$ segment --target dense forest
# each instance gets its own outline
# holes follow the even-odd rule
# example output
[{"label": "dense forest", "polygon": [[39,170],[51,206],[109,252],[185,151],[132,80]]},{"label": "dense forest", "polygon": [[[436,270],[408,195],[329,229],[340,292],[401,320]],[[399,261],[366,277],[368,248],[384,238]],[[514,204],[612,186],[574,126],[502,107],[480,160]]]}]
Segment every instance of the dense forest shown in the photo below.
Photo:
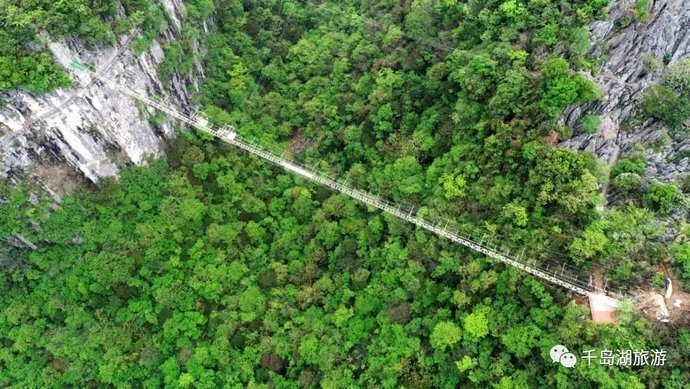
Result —
[{"label": "dense forest", "polygon": [[[690,331],[648,320],[629,304],[623,304],[616,324],[594,325],[589,319],[587,306],[564,291],[293,176],[200,134],[186,133],[170,143],[166,157],[123,170],[119,178],[103,180],[55,203],[28,185],[0,185],[0,237],[20,235],[38,247],[7,246],[0,254],[0,386],[45,387],[408,387],[530,387],[683,388],[690,380]],[[589,154],[556,147],[577,132],[595,132],[601,119],[589,111],[575,129],[562,126],[557,119],[568,105],[601,99],[601,92],[588,78],[600,59],[587,57],[588,22],[606,17],[606,0],[345,1],[341,2],[189,0],[180,42],[167,44],[158,77],[193,71],[191,41],[201,41],[205,76],[197,102],[216,124],[234,124],[242,135],[286,151],[288,155],[394,201],[415,206],[419,215],[453,220],[468,235],[480,234],[494,244],[514,250],[526,247],[532,260],[560,259],[589,272],[603,273],[628,292],[660,285],[659,265],[668,266],[690,288],[690,242],[664,242],[666,215],[687,213],[689,184],[648,182],[640,177],[647,163],[641,152],[622,159],[612,169]],[[0,3],[0,89],[42,92],[69,85],[69,78],[40,46],[41,35],[78,37],[92,44],[107,44],[136,25],[142,31],[132,49],[144,52],[166,22],[165,11],[153,1],[123,1],[120,12],[112,1],[8,2]],[[638,117],[658,119],[675,132],[690,114],[690,62],[669,66],[662,84],[652,89],[639,108]],[[548,350],[557,343],[576,349],[666,349],[667,365],[635,367],[578,364],[573,370],[552,363]],[[642,10],[631,10],[631,24],[648,18]],[[606,205],[602,193],[606,188],[621,200]],[[213,26],[210,33],[201,33],[204,20]]]}]

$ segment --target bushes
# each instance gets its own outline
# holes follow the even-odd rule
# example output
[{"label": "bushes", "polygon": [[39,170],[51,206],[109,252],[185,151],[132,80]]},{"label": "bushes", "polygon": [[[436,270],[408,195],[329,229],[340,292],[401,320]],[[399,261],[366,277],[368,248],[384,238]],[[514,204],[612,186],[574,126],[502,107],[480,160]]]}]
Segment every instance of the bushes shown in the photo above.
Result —
[{"label": "bushes", "polygon": [[614,186],[618,189],[622,190],[626,192],[632,192],[639,188],[641,184],[641,178],[639,174],[633,173],[622,173],[616,177],[613,181]]},{"label": "bushes", "polygon": [[649,17],[649,12],[648,8],[650,1],[651,0],[636,0],[635,7],[635,15],[637,19],[644,22],[648,21]]},{"label": "bushes", "polygon": [[679,179],[680,190],[687,194],[690,194],[690,175],[685,175],[687,176],[684,176]]},{"label": "bushes", "polygon": [[623,173],[634,173],[639,175],[643,173],[647,165],[646,159],[641,155],[634,155],[626,158],[620,159],[616,165],[612,170],[612,174],[614,177],[619,175]]},{"label": "bushes", "polygon": [[581,127],[583,133],[587,134],[591,134],[596,133],[601,123],[601,120],[599,116],[590,114],[591,115],[585,115],[580,119],[580,123]]},{"label": "bushes", "polygon": [[572,127],[566,126],[559,126],[555,129],[558,134],[558,136],[561,141],[565,141],[571,139],[573,135],[573,131]]},{"label": "bushes", "polygon": [[682,97],[686,98],[690,98],[690,59],[685,59],[669,66],[664,75],[663,84],[677,93]]},{"label": "bushes", "polygon": [[0,56],[0,90],[5,90],[24,89],[33,92],[40,93],[49,91],[57,88],[71,86],[71,81],[65,72],[57,65],[52,60],[51,56],[46,53],[33,53],[29,55],[16,58]]},{"label": "bushes", "polygon": [[661,84],[650,88],[641,104],[641,111],[643,116],[656,119],[663,122],[672,129],[677,129],[681,127],[684,121],[690,118],[690,59],[685,59],[674,64],[668,67]]},{"label": "bushes", "polygon": [[643,200],[646,206],[659,211],[666,212],[670,211],[675,204],[677,198],[679,197],[680,193],[679,189],[673,184],[666,184],[657,182],[650,185],[643,198]]},{"label": "bushes", "polygon": [[658,85],[650,88],[643,100],[641,104],[641,111],[644,117],[653,118],[661,121],[669,127],[673,129],[680,128],[685,120],[690,116],[690,102],[687,98],[683,98],[677,94],[671,89],[662,85]]},{"label": "bushes", "polygon": [[690,279],[690,243],[684,242],[686,243],[678,244],[674,245],[672,250],[676,265],[680,267],[681,271],[682,272],[678,274],[686,279]]}]

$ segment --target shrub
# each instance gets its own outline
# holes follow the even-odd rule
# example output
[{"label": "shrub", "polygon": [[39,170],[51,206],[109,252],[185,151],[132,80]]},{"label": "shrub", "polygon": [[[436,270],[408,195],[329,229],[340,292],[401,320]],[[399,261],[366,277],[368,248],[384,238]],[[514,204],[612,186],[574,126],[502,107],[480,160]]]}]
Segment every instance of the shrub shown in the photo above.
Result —
[{"label": "shrub", "polygon": [[573,135],[573,130],[571,127],[567,126],[560,126],[556,128],[556,132],[558,133],[559,138],[561,141],[565,141],[571,139]]},{"label": "shrub", "polygon": [[644,157],[640,155],[636,155],[638,156],[633,156],[619,160],[612,170],[612,174],[614,177],[619,175],[623,173],[634,173],[639,174],[643,173],[647,165],[647,163]]},{"label": "shrub", "polygon": [[601,118],[597,115],[593,115],[584,115],[580,120],[581,128],[583,133],[587,134],[591,134],[595,133],[598,129],[601,123]]},{"label": "shrub", "polygon": [[670,211],[673,207],[680,193],[679,189],[673,184],[666,184],[657,182],[651,185],[647,190],[643,198],[643,200],[648,207],[664,212]]},{"label": "shrub", "polygon": [[682,176],[679,180],[680,189],[685,193],[690,193],[690,175]]},{"label": "shrub", "polygon": [[685,242],[673,246],[672,250],[675,263],[680,269],[682,271],[678,274],[686,279],[690,279],[690,243]]},{"label": "shrub", "polygon": [[534,38],[532,42],[536,45],[553,46],[557,41],[559,28],[557,24],[548,24],[537,31]]},{"label": "shrub", "polygon": [[636,0],[635,7],[635,15],[638,20],[645,22],[647,22],[649,18],[649,12],[648,7],[650,0]]},{"label": "shrub", "polygon": [[690,58],[688,58],[677,62],[669,66],[665,72],[662,84],[667,87],[680,94],[681,97],[690,98]]},{"label": "shrub", "polygon": [[643,116],[649,118],[653,118],[661,121],[669,127],[673,129],[680,128],[684,121],[690,117],[690,100],[680,97],[673,90],[665,86],[658,85],[651,87],[641,103],[641,111]]},{"label": "shrub", "polygon": [[660,61],[658,60],[653,56],[649,54],[644,54],[642,57],[643,66],[645,73],[649,74],[653,72],[658,69],[661,65]]},{"label": "shrub", "polygon": [[631,192],[639,188],[641,183],[641,178],[639,174],[633,173],[623,173],[617,176],[616,176],[613,182],[614,186],[615,187],[626,192]]}]

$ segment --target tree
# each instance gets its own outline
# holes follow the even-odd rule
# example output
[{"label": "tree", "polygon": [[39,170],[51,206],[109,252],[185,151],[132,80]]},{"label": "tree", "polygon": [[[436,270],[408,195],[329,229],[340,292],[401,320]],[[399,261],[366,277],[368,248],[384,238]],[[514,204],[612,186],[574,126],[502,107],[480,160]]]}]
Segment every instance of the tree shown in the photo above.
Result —
[{"label": "tree", "polygon": [[532,324],[524,324],[510,328],[505,334],[501,336],[501,341],[509,351],[513,353],[518,357],[523,358],[529,356],[535,346],[537,346],[541,332],[540,328]]},{"label": "tree", "polygon": [[[204,135],[188,132],[171,144],[165,159],[150,159],[147,166],[124,166],[119,176],[64,198],[58,207],[35,186],[0,184],[0,387],[389,387],[634,387],[690,383],[686,331],[651,325],[622,306],[618,325],[592,326],[586,307],[542,281],[354,201]],[[586,28],[610,1],[606,0],[424,1],[329,2],[312,8],[297,0],[274,2],[188,0],[180,34],[163,34],[163,7],[151,0],[74,0],[57,2],[0,0],[0,55],[5,63],[0,80],[25,89],[30,76],[19,59],[41,53],[34,29],[107,42],[103,29],[124,32],[140,21],[140,50],[160,39],[166,55],[159,75],[192,72],[197,43],[204,44],[203,79],[194,98],[217,125],[234,124],[244,139],[305,163],[362,189],[415,207],[420,218],[456,220],[459,234],[476,236],[477,229],[489,231],[484,242],[528,247],[523,257],[540,261],[573,245],[580,262],[603,258],[616,266],[605,276],[632,287],[647,282],[647,269],[669,258],[665,245],[655,243],[665,230],[652,211],[616,202],[600,212],[594,206],[605,178],[595,157],[552,146],[545,136],[558,128],[559,107],[593,95],[584,69],[593,66],[584,54]],[[556,341],[578,351],[600,343],[612,348],[665,348],[669,354],[665,369],[558,368],[545,357]],[[680,97],[687,88],[681,68],[661,82]],[[686,281],[684,242],[673,250],[675,275]],[[614,177],[644,169],[643,158],[630,154]],[[1,244],[17,233],[36,243],[37,250]],[[44,65],[37,57],[25,64]]]},{"label": "tree", "polygon": [[462,198],[465,194],[466,187],[466,183],[463,177],[459,175],[454,178],[451,174],[444,173],[441,178],[441,180],[445,194],[445,199],[452,200],[456,198]]},{"label": "tree", "polygon": [[259,288],[255,286],[249,286],[246,290],[239,295],[238,305],[241,312],[241,317],[244,322],[250,322],[260,317],[264,313],[265,307],[265,298]]},{"label": "tree", "polygon": [[465,333],[469,334],[472,338],[481,338],[485,337],[489,333],[487,313],[488,309],[480,307],[475,309],[471,314],[466,317],[464,323],[464,327]]},{"label": "tree", "polygon": [[505,220],[519,227],[523,227],[527,225],[528,219],[527,212],[525,208],[519,205],[511,203],[504,206],[501,214],[504,219]]},{"label": "tree", "polygon": [[567,106],[573,103],[589,101],[598,97],[598,91],[592,82],[585,79],[580,74],[572,75],[568,75],[569,64],[565,59],[557,57],[552,57],[545,62],[542,66],[541,80],[542,86],[540,97],[540,106],[545,113],[550,117],[554,117],[562,111]]},{"label": "tree", "polygon": [[430,341],[433,347],[443,351],[447,348],[452,346],[461,340],[461,330],[456,324],[450,321],[441,321],[435,325],[430,337]]},{"label": "tree", "polygon": [[319,353],[318,351],[319,347],[319,343],[314,335],[309,335],[301,341],[299,348],[300,356],[306,363],[313,364],[317,364],[319,361]]},{"label": "tree", "polygon": [[405,198],[411,195],[422,193],[424,186],[424,178],[421,167],[415,158],[410,156],[397,159],[394,164],[387,169],[387,177],[394,183],[396,190],[393,195],[397,198]]},{"label": "tree", "polygon": [[569,251],[577,263],[583,263],[587,260],[593,258],[597,255],[602,253],[609,240],[603,232],[592,229],[588,229],[583,233],[581,237],[577,237],[569,247]]},{"label": "tree", "polygon": [[[598,187],[598,181],[595,175],[595,164],[591,156],[583,153],[576,153],[558,148],[548,148],[541,146],[536,146],[535,153],[535,166],[530,171],[527,189],[531,195],[527,198],[531,201],[535,199],[544,206],[555,205],[560,207],[564,210],[563,215],[572,215],[577,216],[586,213],[592,203]],[[532,152],[531,147],[524,150]]]},{"label": "tree", "polygon": [[466,55],[462,53],[454,53],[451,57],[455,70],[451,71],[449,77],[461,87],[470,101],[487,101],[491,96],[495,87],[495,83],[497,68],[497,63],[487,55]]},{"label": "tree", "polygon": [[462,359],[455,362],[457,368],[460,373],[462,373],[470,369],[476,365],[476,362],[470,357],[466,355],[462,357]]}]

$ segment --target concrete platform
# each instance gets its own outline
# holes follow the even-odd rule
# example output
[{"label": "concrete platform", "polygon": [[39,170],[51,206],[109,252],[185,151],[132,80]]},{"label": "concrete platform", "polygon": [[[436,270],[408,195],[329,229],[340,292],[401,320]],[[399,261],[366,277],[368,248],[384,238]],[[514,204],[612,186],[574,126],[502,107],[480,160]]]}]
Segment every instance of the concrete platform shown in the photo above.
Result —
[{"label": "concrete platform", "polygon": [[615,311],[617,311],[618,301],[612,298],[602,294],[589,294],[589,300],[592,319],[595,323],[612,323],[616,321]]}]

